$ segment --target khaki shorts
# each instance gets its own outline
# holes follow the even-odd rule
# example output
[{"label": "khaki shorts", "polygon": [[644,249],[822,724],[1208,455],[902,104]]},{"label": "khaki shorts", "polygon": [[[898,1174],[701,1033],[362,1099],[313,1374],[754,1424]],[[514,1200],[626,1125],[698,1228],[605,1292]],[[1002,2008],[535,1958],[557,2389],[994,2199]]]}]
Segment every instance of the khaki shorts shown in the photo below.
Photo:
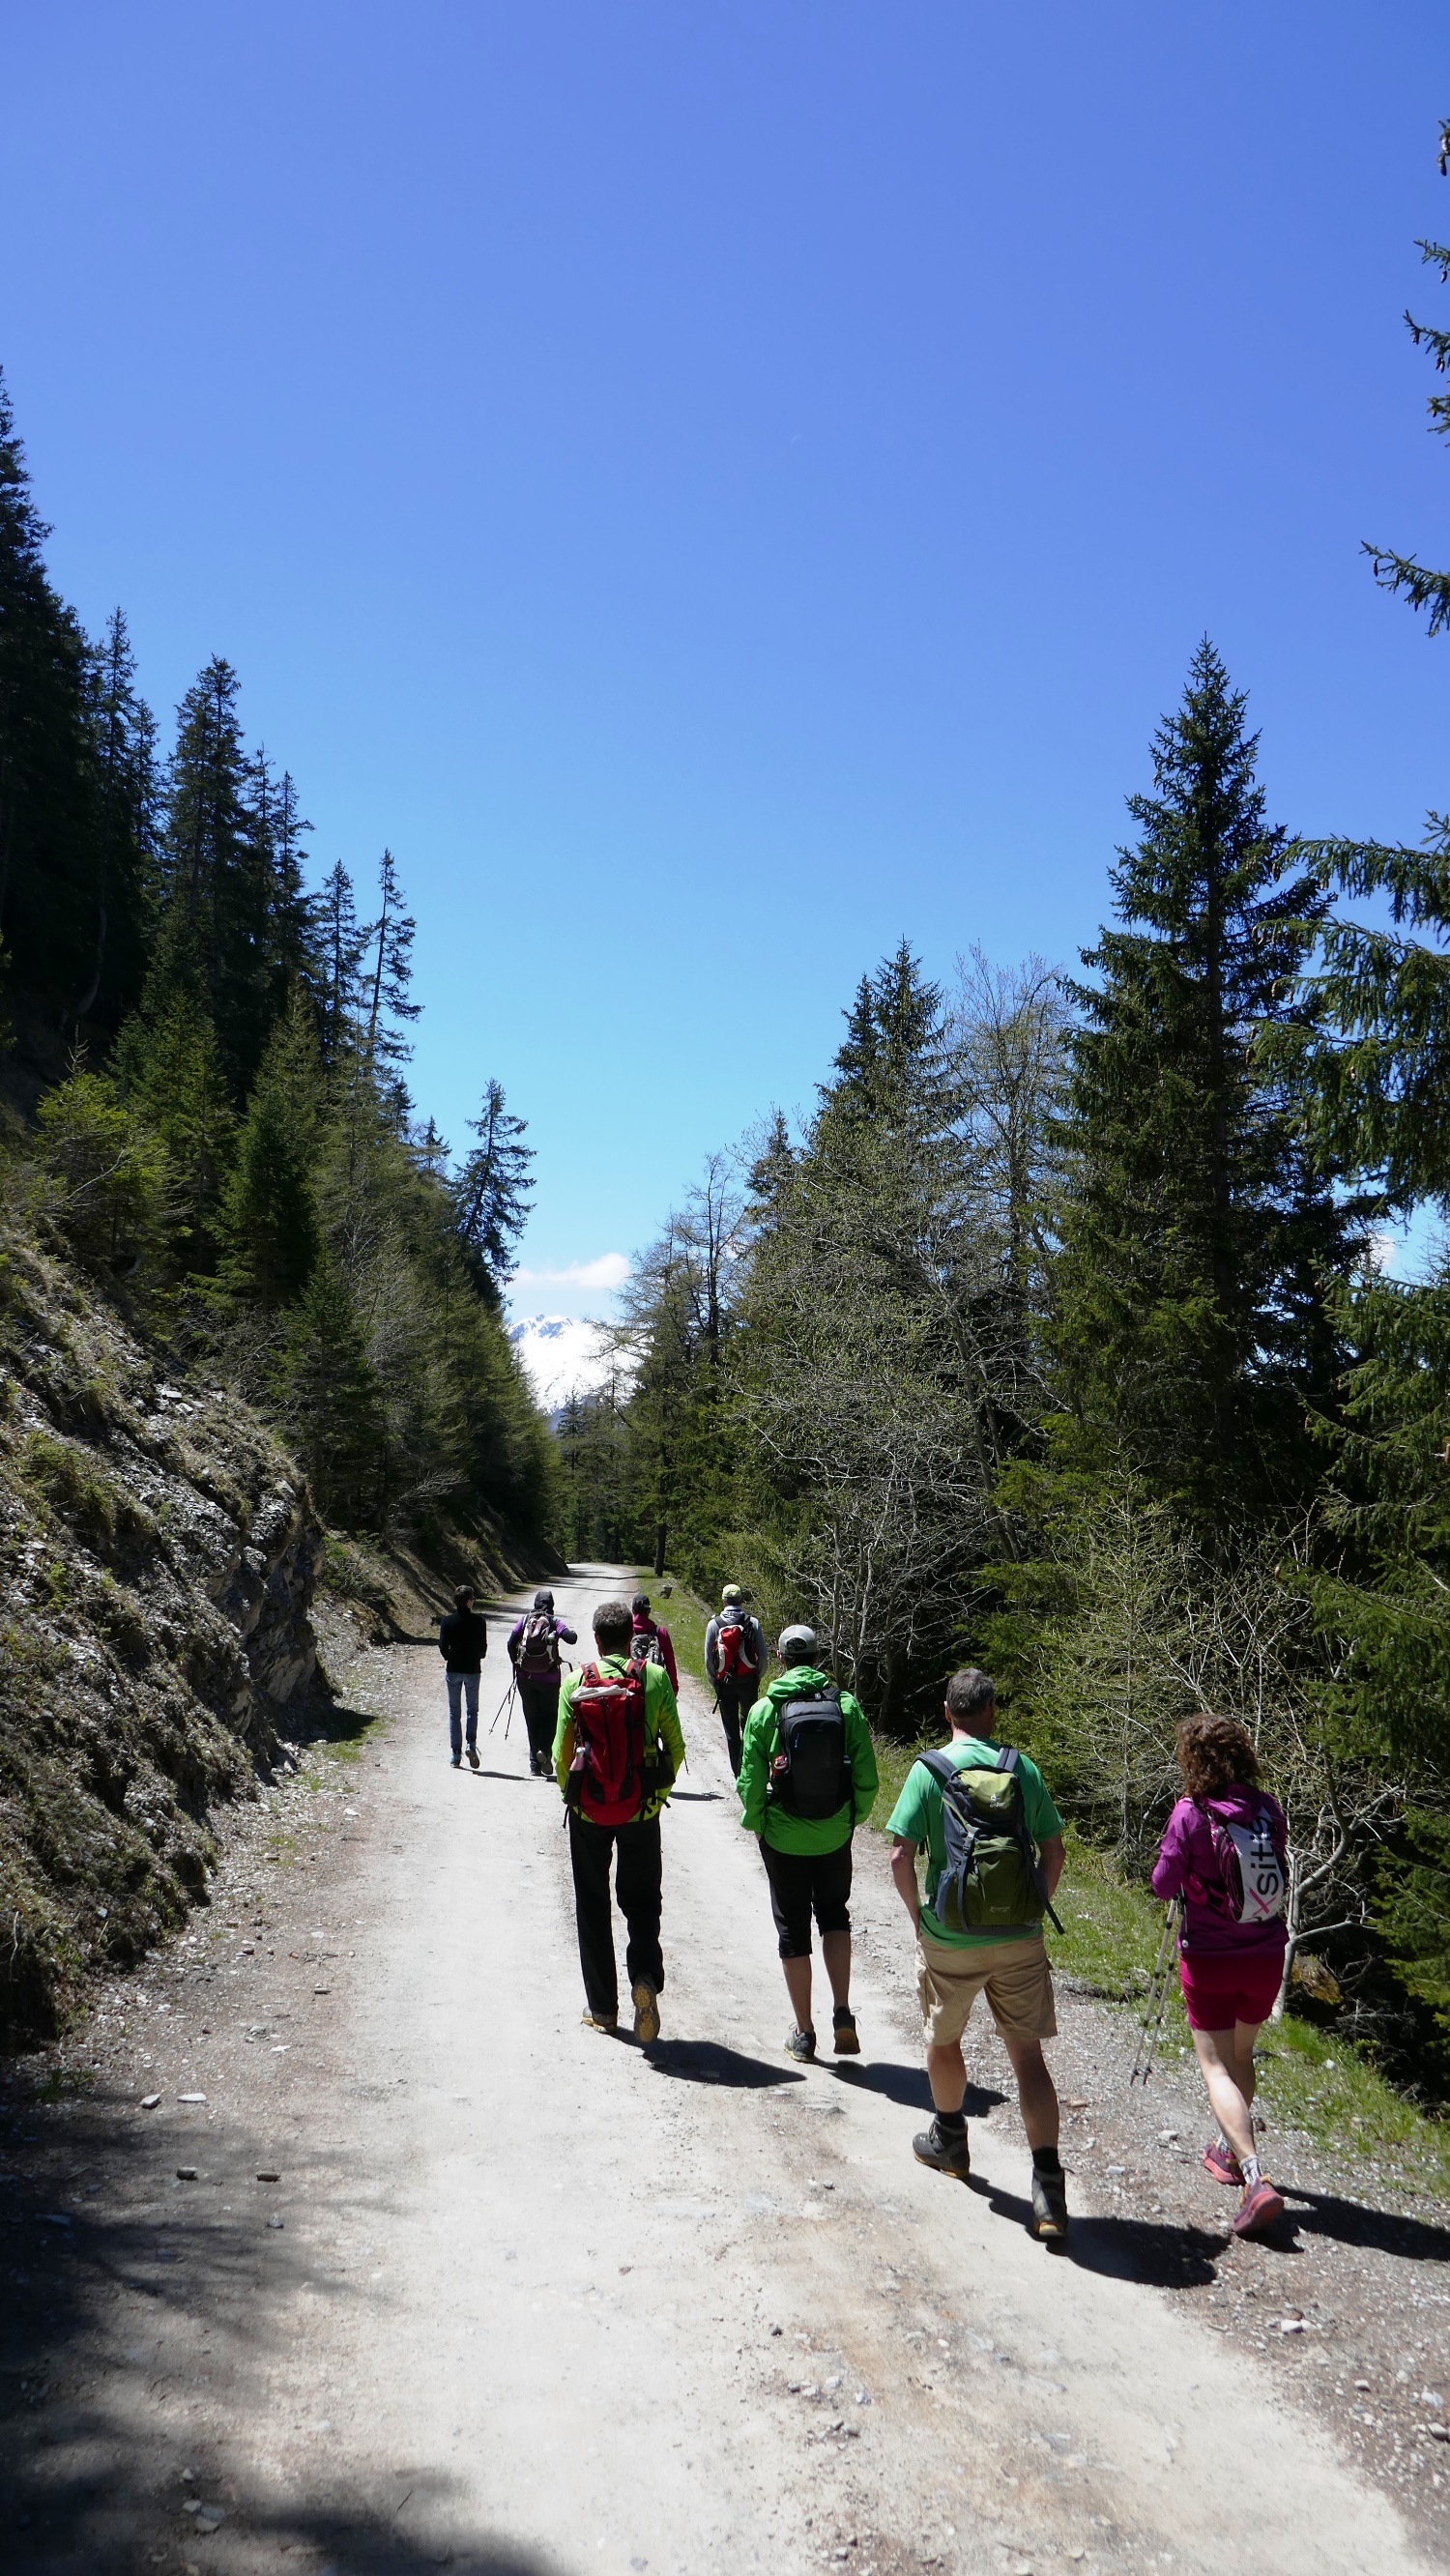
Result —
[{"label": "khaki shorts", "polygon": [[998,2031],[1004,2038],[1044,2040],[1057,2032],[1051,1975],[1043,1938],[1037,1934],[1024,1939],[963,1947],[949,1946],[919,1934],[917,1945],[918,1991],[928,2043],[946,2047],[961,2038],[978,1995],[984,1990]]}]

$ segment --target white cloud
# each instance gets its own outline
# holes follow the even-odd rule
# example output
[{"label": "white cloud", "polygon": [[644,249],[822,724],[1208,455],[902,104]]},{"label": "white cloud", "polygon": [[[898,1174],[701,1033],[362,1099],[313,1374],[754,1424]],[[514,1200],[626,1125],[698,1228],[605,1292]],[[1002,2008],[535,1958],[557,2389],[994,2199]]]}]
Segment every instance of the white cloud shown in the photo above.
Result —
[{"label": "white cloud", "polygon": [[525,1366],[542,1408],[556,1414],[572,1394],[586,1394],[606,1381],[612,1363],[611,1355],[595,1327],[579,1319],[554,1315],[534,1315],[511,1324],[510,1337]]},{"label": "white cloud", "polygon": [[611,1251],[588,1262],[574,1262],[561,1269],[520,1268],[513,1276],[512,1286],[537,1287],[547,1286],[614,1291],[623,1286],[630,1275],[631,1263],[626,1255]]}]

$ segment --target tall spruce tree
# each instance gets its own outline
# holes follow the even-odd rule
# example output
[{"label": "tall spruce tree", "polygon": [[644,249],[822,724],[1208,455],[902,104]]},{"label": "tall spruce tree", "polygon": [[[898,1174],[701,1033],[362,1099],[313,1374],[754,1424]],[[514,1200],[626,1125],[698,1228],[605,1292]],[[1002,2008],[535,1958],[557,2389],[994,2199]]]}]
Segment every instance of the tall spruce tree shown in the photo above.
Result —
[{"label": "tall spruce tree", "polygon": [[299,983],[269,1041],[241,1125],[223,1199],[221,1233],[225,1248],[223,1274],[229,1287],[268,1311],[292,1305],[307,1288],[320,1251],[320,1232],[312,1177],[322,1105],[322,1072],[312,1011]]},{"label": "tall spruce tree", "polygon": [[154,923],[163,810],[155,718],[136,687],[136,664],[123,611],[117,606],[89,655],[90,718],[100,783],[100,801],[95,952],[91,977],[76,1006],[76,1022],[92,1020],[113,1034],[123,1016],[140,998],[146,970],[147,935]]},{"label": "tall spruce tree", "polygon": [[526,1225],[532,1200],[533,1149],[525,1145],[526,1122],[508,1111],[503,1087],[492,1077],[486,1085],[479,1119],[467,1123],[480,1142],[467,1156],[453,1183],[457,1234],[477,1283],[496,1304],[516,1265],[516,1247]]},{"label": "tall spruce tree", "polygon": [[72,1025],[94,982],[103,895],[104,823],[90,712],[89,650],[81,626],[49,582],[42,552],[48,530],[35,506],[8,390],[0,373],[0,933],[15,988],[32,996],[51,1022]]},{"label": "tall spruce tree", "polygon": [[361,1013],[361,965],[369,934],[358,922],[353,885],[344,863],[337,861],[327,876],[318,900],[317,929],[320,980],[318,1014],[323,1061],[330,1076],[336,1076],[350,1055],[358,1052]]},{"label": "tall spruce tree", "polygon": [[1182,705],[1154,739],[1155,793],[1128,800],[1142,836],[1113,872],[1118,923],[1083,960],[1099,980],[1073,989],[1083,1019],[1074,1040],[1065,1141],[1076,1168],[1056,1281],[1056,1347],[1073,1407],[1093,1447],[1122,1454],[1156,1492],[1184,1503],[1200,1527],[1224,1529],[1301,1502],[1315,1481],[1305,1408],[1331,1404],[1340,1355],[1327,1297],[1352,1263],[1361,1228],[1357,1212],[1336,1199],[1332,1168],[1308,1148],[1292,1080],[1269,1071],[1255,1051],[1263,1030],[1303,1015],[1295,978],[1325,905],[1316,880],[1291,866],[1283,832],[1267,826],[1243,699],[1206,638],[1194,656]]}]

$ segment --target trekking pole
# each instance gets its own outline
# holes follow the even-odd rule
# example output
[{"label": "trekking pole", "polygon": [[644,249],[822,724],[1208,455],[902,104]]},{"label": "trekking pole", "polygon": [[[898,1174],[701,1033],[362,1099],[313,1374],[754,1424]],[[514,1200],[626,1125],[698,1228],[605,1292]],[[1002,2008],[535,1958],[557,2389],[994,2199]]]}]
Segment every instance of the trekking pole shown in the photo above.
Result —
[{"label": "trekking pole", "polygon": [[[517,1674],[512,1679],[489,1727],[488,1732],[491,1735],[513,1696],[517,1686]],[[506,1723],[505,1741],[507,1738],[508,1727]]]},{"label": "trekking pole", "polygon": [[1150,1983],[1138,2045],[1130,2078],[1130,2088],[1140,2080],[1147,2086],[1161,2033],[1170,1980],[1173,1951],[1179,1918],[1180,1904],[1176,1901],[1168,1907],[1157,1961]]}]

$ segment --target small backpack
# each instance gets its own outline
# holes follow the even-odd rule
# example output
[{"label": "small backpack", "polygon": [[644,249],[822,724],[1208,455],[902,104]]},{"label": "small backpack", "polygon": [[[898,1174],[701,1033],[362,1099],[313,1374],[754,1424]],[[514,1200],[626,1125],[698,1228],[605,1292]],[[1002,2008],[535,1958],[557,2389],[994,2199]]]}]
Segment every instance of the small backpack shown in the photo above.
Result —
[{"label": "small backpack", "polygon": [[1267,1807],[1260,1807],[1251,1825],[1217,1819],[1202,1802],[1195,1802],[1209,1829],[1220,1874],[1220,1885],[1201,1880],[1204,1901],[1215,1911],[1242,1925],[1257,1925],[1280,1918],[1285,1912],[1287,1893],[1286,1877],[1273,1836],[1273,1819]]},{"label": "small backpack", "polygon": [[1045,1912],[1059,1932],[1063,1929],[1046,1894],[1034,1844],[1027,1830],[1017,1750],[1003,1745],[993,1767],[956,1766],[944,1752],[928,1752],[919,1759],[941,1786],[946,1857],[931,1903],[938,1920],[951,1932],[1020,1930],[1024,1935],[1036,1928]]},{"label": "small backpack", "polygon": [[791,1701],[777,1712],[779,1747],[767,1789],[767,1801],[800,1818],[820,1821],[834,1816],[853,1796],[853,1776],[847,1753],[840,1691],[829,1689],[817,1695]]},{"label": "small backpack", "polygon": [[749,1633],[738,1609],[732,1604],[721,1612],[717,1636],[718,1681],[729,1684],[755,1680],[759,1670],[758,1660],[752,1649]]},{"label": "small backpack", "polygon": [[566,1797],[590,1822],[612,1827],[634,1820],[657,1785],[659,1766],[658,1748],[647,1737],[644,1661],[633,1654],[623,1676],[604,1676],[596,1663],[585,1666],[570,1705],[574,1725],[575,1745]]},{"label": "small backpack", "polygon": [[657,1628],[652,1624],[645,1628],[635,1628],[632,1633],[630,1651],[632,1661],[640,1663],[652,1663],[664,1666],[664,1657]]},{"label": "small backpack", "polygon": [[552,1614],[537,1611],[529,1615],[523,1628],[517,1654],[516,1669],[527,1677],[542,1677],[559,1673],[560,1653],[555,1621]]}]

